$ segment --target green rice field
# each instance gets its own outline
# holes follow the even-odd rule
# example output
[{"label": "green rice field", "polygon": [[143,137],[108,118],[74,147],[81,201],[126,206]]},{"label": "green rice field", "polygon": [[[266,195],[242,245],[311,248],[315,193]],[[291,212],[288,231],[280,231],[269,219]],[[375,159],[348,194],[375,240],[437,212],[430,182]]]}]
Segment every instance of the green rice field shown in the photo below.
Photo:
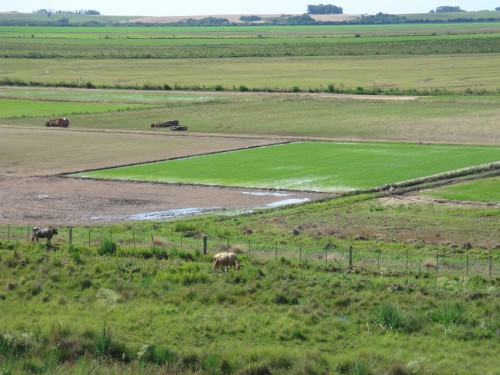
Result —
[{"label": "green rice field", "polygon": [[495,177],[484,179],[446,186],[441,188],[427,191],[423,194],[434,197],[453,200],[500,203],[500,177]]},{"label": "green rice field", "polygon": [[332,191],[347,191],[371,188],[384,185],[492,162],[500,160],[500,147],[371,143],[359,143],[299,142],[283,145],[272,146],[152,163],[76,174],[73,176],[95,178],[214,185],[303,190]]},{"label": "green rice field", "polygon": [[75,102],[63,102],[20,100],[0,99],[0,118],[8,118],[57,115],[57,116],[73,114],[79,114],[105,112],[116,111],[121,111],[140,108],[149,108],[145,105],[139,104],[94,103],[86,102],[87,103]]}]

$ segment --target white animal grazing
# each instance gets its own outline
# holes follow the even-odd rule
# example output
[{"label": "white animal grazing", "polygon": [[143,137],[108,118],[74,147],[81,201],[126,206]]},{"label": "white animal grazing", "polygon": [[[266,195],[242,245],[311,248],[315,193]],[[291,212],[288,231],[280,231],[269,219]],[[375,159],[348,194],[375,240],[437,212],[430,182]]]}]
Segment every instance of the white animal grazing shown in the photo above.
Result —
[{"label": "white animal grazing", "polygon": [[214,262],[214,269],[224,267],[224,269],[226,272],[228,267],[232,267],[237,270],[241,267],[240,266],[238,262],[235,254],[225,252],[227,253],[221,253],[215,254],[213,258]]}]

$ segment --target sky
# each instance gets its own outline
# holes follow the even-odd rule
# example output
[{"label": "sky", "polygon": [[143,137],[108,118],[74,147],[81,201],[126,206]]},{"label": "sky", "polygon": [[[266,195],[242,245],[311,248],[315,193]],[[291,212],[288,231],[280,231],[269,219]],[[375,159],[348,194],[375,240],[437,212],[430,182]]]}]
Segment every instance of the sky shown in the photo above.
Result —
[{"label": "sky", "polygon": [[90,9],[99,11],[104,15],[172,16],[184,16],[230,14],[301,14],[307,12],[307,6],[311,4],[331,4],[342,7],[345,14],[375,14],[379,12],[394,14],[415,13],[425,13],[440,6],[460,6],[461,9],[469,11],[484,10],[493,10],[500,5],[500,0],[421,0],[417,1],[383,0],[376,1],[358,0],[251,0],[244,1],[226,0],[184,0],[180,1],[164,0],[129,0],[113,1],[91,0],[26,0],[18,1],[0,0],[0,12],[13,11],[28,13],[40,9],[69,10]]}]

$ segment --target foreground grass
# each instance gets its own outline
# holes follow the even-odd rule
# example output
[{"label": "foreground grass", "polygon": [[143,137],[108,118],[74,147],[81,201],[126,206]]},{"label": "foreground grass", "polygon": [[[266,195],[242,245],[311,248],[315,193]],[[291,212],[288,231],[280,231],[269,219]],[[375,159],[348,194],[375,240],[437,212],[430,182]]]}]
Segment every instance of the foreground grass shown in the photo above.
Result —
[{"label": "foreground grass", "polygon": [[240,254],[244,269],[226,273],[212,270],[209,258],[172,249],[165,260],[101,256],[99,248],[72,247],[48,252],[42,247],[0,242],[0,267],[4,289],[0,294],[0,304],[4,323],[0,337],[1,370],[7,373],[36,372],[63,373],[88,372],[100,366],[99,374],[117,367],[124,373],[193,373],[294,373],[298,374],[353,373],[355,368],[363,367],[367,373],[383,373],[397,370],[402,374],[427,373],[453,374],[494,373],[500,364],[496,355],[499,342],[498,279],[435,277],[428,273],[402,274],[370,274],[359,270],[351,274],[345,269],[317,267],[299,267],[283,258],[273,261],[252,260]]},{"label": "foreground grass", "polygon": [[299,142],[290,144],[196,157],[77,174],[73,176],[112,179],[150,181],[267,188],[330,191],[345,191],[365,189],[412,179],[419,178],[448,171],[497,161],[500,156],[500,149],[496,147],[481,147],[437,145],[388,144],[350,143]]}]

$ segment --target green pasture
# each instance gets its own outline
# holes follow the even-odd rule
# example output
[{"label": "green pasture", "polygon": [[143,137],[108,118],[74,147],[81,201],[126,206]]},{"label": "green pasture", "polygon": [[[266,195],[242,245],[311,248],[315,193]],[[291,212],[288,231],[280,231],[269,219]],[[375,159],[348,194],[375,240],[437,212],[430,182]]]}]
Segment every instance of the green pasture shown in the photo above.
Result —
[{"label": "green pasture", "polygon": [[0,26],[0,42],[3,57],[16,58],[141,58],[223,58],[246,57],[313,56],[331,56],[416,55],[421,54],[428,55],[500,52],[498,23],[480,23],[446,24],[360,25],[304,26],[298,27],[252,26],[200,27],[27,27]]},{"label": "green pasture", "polygon": [[203,90],[213,90],[217,88],[229,90],[279,90],[284,91],[299,90],[304,91],[351,90],[378,90],[394,92],[401,90],[417,90],[421,92],[436,90],[456,91],[462,93],[480,91],[498,92],[500,84],[500,53],[489,53],[486,58],[478,58],[478,54],[461,54],[386,56],[267,57],[256,57],[235,59],[223,58],[206,58],[201,64],[199,59],[63,59],[26,59],[14,58],[2,59],[0,67],[0,78],[18,80],[27,84],[31,82],[56,85],[62,83],[84,86],[88,82],[96,86],[143,88],[149,84],[164,87]]},{"label": "green pasture", "polygon": [[[28,38],[79,38],[100,39],[108,36],[121,39],[150,38],[160,37],[165,38],[180,38],[203,39],[214,38],[225,39],[238,38],[281,39],[285,40],[296,37],[319,37],[354,36],[354,32],[367,36],[394,36],[429,35],[434,33],[446,35],[459,34],[498,33],[498,22],[479,22],[465,23],[417,23],[411,24],[333,25],[296,26],[197,26],[193,27],[185,26],[159,26],[139,27],[121,26],[105,27],[101,26],[85,27],[17,26],[0,26],[0,39],[9,37]],[[87,16],[69,15],[68,17],[92,19],[96,16]],[[7,16],[0,13],[0,21]],[[129,17],[121,17],[125,19]]]},{"label": "green pasture", "polygon": [[86,113],[93,113],[117,111],[125,111],[147,107],[146,105],[138,104],[95,103],[89,102],[84,103],[80,102],[62,102],[23,100],[0,99],[0,118],[10,119],[11,118],[20,118],[38,116],[62,116]]},{"label": "green pasture", "polygon": [[[85,102],[69,104],[86,107],[87,102],[99,101],[113,103],[145,104],[144,109],[128,111],[76,114],[71,116],[71,126],[77,128],[150,130],[150,124],[164,119],[176,119],[189,126],[188,132],[218,134],[328,138],[351,140],[386,140],[416,142],[461,143],[498,145],[500,141],[498,129],[498,119],[500,115],[500,97],[475,96],[467,97],[434,97],[397,100],[381,96],[373,100],[359,95],[354,99],[331,94],[315,95],[283,95],[248,93],[202,93],[118,90],[94,90],[34,88],[3,88],[0,97],[26,99],[40,99],[45,97],[55,101],[71,100]],[[19,118],[0,118],[0,124],[7,124],[27,126],[41,126],[45,117],[40,113],[31,117],[18,109],[16,113]],[[170,132],[164,129],[156,129],[158,133]],[[32,107],[39,106],[39,101],[33,101]]]},{"label": "green pasture", "polygon": [[96,178],[214,185],[285,189],[329,191],[346,191],[364,189],[422,177],[500,160],[500,147],[449,146],[439,145],[341,143],[314,142],[301,142],[296,143],[195,157],[77,174],[75,176]]},{"label": "green pasture", "polygon": [[472,181],[451,185],[427,191],[423,194],[438,198],[441,198],[453,200],[500,203],[500,177],[490,178]]}]

